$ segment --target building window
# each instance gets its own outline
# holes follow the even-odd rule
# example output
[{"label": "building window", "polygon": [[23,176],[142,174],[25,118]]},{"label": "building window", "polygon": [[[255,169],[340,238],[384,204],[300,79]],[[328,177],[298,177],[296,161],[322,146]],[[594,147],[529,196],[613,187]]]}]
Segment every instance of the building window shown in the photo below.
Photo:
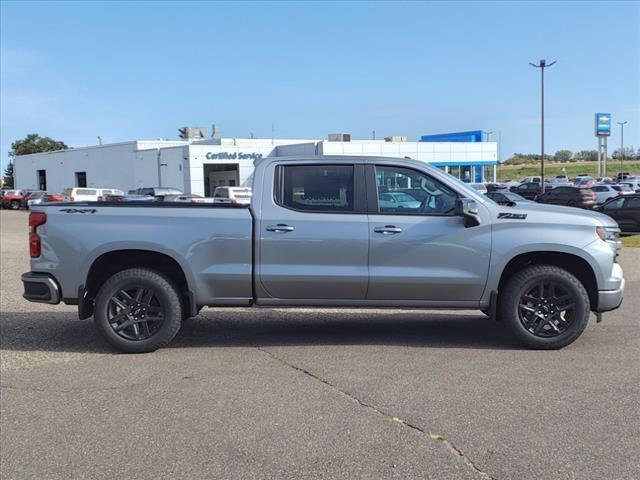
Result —
[{"label": "building window", "polygon": [[37,181],[38,189],[44,191],[46,191],[46,170],[37,170]]},{"label": "building window", "polygon": [[86,172],[75,172],[75,186],[81,188],[87,187],[87,181]]}]

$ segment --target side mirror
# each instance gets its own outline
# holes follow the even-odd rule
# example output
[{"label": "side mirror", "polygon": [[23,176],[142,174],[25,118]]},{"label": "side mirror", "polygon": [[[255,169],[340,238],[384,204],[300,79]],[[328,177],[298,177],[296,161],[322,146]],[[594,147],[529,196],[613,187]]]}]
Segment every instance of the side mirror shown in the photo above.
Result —
[{"label": "side mirror", "polygon": [[478,208],[477,203],[475,200],[464,198],[458,198],[456,201],[455,209],[454,211],[456,216],[464,217],[465,221],[465,227],[470,228],[468,227],[476,226],[480,224],[478,217]]}]

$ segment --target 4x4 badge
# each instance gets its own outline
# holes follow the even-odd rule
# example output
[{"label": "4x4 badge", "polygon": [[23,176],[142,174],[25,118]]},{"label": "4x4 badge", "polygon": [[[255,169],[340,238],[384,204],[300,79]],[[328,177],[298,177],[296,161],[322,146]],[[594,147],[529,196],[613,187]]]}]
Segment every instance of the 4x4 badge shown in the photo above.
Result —
[{"label": "4x4 badge", "polygon": [[88,213],[92,213],[90,214],[96,213],[97,209],[87,209],[66,208],[60,210],[61,212],[70,213],[83,213],[81,214]]},{"label": "4x4 badge", "polygon": [[527,215],[528,214],[514,213],[499,213],[498,215],[498,219],[518,219],[522,220],[526,219]]}]

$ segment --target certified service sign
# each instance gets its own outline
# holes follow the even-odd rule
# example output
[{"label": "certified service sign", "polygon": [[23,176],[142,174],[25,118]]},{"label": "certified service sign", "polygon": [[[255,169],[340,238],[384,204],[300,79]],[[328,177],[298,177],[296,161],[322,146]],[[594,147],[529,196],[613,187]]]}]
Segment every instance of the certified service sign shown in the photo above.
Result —
[{"label": "certified service sign", "polygon": [[611,133],[611,114],[607,113],[595,113],[595,136],[609,136]]}]

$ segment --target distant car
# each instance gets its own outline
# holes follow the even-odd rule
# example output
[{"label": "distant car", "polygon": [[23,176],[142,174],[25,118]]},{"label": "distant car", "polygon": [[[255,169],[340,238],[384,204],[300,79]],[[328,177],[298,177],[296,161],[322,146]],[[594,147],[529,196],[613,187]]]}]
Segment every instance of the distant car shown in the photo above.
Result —
[{"label": "distant car", "polygon": [[587,176],[581,176],[575,178],[573,184],[574,187],[583,188],[591,188],[595,182],[594,181],[593,177]]},{"label": "distant car", "polygon": [[64,195],[62,194],[48,194],[46,199],[45,202],[48,203],[56,202],[60,202],[64,201]]},{"label": "distant car", "polygon": [[558,175],[553,178],[545,180],[545,185],[550,187],[553,188],[560,186],[569,186],[572,184],[571,183],[566,175]]},{"label": "distant car", "polygon": [[21,205],[22,200],[26,192],[22,190],[7,190],[2,198],[2,207],[5,208],[15,210],[19,210]]},{"label": "distant car", "polygon": [[613,218],[618,224],[622,232],[627,233],[640,233],[640,194],[632,194],[614,198],[595,209]]},{"label": "distant car", "polygon": [[530,182],[528,183],[524,183],[510,189],[513,192],[518,194],[528,200],[533,200],[536,196],[540,194],[542,190],[539,182]]},{"label": "distant car", "polygon": [[32,191],[25,194],[22,201],[22,205],[25,209],[29,209],[33,205],[35,205],[46,202],[47,196],[48,198],[48,193],[44,191]]},{"label": "distant car", "polygon": [[166,195],[163,199],[164,202],[192,203],[196,204],[201,203],[213,203],[215,199],[211,198],[203,197],[199,195],[187,194],[183,194],[181,195]]},{"label": "distant car", "polygon": [[252,195],[252,188],[242,187],[221,186],[216,188],[213,195],[214,203],[250,204]]},{"label": "distant car", "polygon": [[25,190],[25,192],[21,200],[21,208],[29,209],[28,208],[28,201],[32,198],[42,198],[46,193],[45,191],[37,190]]},{"label": "distant car", "polygon": [[596,203],[600,204],[604,203],[610,199],[619,196],[629,194],[633,194],[634,192],[632,188],[625,184],[619,185],[597,184],[592,187],[592,191],[596,193]]},{"label": "distant car", "polygon": [[611,177],[596,177],[595,179],[595,183],[605,184],[609,184],[616,183]]},{"label": "distant car", "polygon": [[628,186],[637,193],[640,193],[640,192],[637,191],[640,190],[640,178],[638,177],[626,177],[628,178],[619,183],[619,185],[626,185]]},{"label": "distant car", "polygon": [[485,184],[486,186],[487,192],[504,191],[508,191],[510,187],[506,184],[502,183],[494,183],[490,182]]},{"label": "distant car", "polygon": [[108,195],[104,198],[104,202],[152,202],[159,201],[159,199],[155,197],[148,195],[128,194],[126,195]]},{"label": "distant car", "polygon": [[487,193],[488,190],[486,185],[483,183],[471,183],[470,186],[480,193],[483,194]]},{"label": "distant car", "polygon": [[379,194],[379,201],[378,201],[380,209],[394,210],[405,209],[419,209],[421,205],[421,202],[417,200],[409,194],[400,192],[388,192]]},{"label": "distant car", "polygon": [[524,177],[520,182],[521,184],[526,183],[541,183],[541,177],[539,176],[527,176],[529,177]]},{"label": "distant car", "polygon": [[510,205],[527,204],[534,203],[530,200],[528,200],[516,193],[508,191],[491,191],[484,194],[489,198],[501,205]]},{"label": "distant car", "polygon": [[135,194],[139,195],[143,195],[150,196],[154,197],[161,201],[168,195],[183,195],[184,193],[180,190],[176,188],[168,187],[142,187],[135,190]]},{"label": "distant car", "polygon": [[93,202],[104,201],[105,197],[112,195],[120,195],[124,193],[120,190],[111,188],[95,188],[76,187],[72,188],[68,188],[64,190],[65,201],[72,202]]},{"label": "distant car", "polygon": [[548,204],[560,205],[590,209],[596,205],[596,195],[591,189],[569,186],[567,187],[558,187],[541,194],[535,198],[536,202]]},{"label": "distant car", "polygon": [[616,175],[616,179],[619,181],[623,180],[629,177],[631,173],[627,172],[618,172]]}]

